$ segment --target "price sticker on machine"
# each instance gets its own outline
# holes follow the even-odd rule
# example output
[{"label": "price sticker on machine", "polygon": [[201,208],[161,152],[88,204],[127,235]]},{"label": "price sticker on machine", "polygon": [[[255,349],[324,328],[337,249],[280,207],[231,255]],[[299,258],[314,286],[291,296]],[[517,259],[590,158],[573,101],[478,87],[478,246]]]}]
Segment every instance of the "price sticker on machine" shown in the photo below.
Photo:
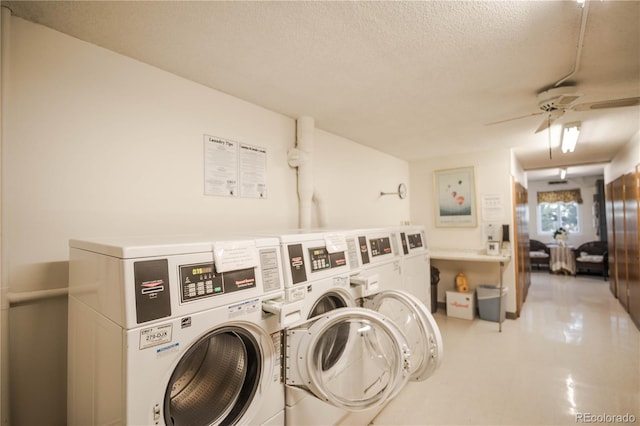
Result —
[{"label": "price sticker on machine", "polygon": [[172,324],[164,324],[166,325],[157,326],[144,329],[140,330],[140,339],[139,346],[141,350],[152,347],[171,342],[172,338]]}]

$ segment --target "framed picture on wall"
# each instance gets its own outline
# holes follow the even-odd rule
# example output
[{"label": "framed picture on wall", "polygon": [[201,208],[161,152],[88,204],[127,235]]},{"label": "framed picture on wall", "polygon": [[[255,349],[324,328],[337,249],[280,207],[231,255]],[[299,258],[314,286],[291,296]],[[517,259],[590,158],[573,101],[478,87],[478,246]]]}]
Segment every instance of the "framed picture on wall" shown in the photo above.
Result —
[{"label": "framed picture on wall", "polygon": [[434,180],[436,199],[436,227],[477,227],[476,212],[475,173],[474,167],[465,167],[461,168],[434,171]]}]

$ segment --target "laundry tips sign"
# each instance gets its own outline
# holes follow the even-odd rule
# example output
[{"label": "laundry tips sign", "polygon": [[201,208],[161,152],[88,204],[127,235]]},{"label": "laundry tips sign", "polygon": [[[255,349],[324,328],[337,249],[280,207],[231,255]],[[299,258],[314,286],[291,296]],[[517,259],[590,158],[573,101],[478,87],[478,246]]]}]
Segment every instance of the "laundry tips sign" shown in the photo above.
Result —
[{"label": "laundry tips sign", "polygon": [[260,147],[216,137],[204,134],[204,195],[217,196],[267,199],[267,172],[266,168],[267,160],[267,148]]}]

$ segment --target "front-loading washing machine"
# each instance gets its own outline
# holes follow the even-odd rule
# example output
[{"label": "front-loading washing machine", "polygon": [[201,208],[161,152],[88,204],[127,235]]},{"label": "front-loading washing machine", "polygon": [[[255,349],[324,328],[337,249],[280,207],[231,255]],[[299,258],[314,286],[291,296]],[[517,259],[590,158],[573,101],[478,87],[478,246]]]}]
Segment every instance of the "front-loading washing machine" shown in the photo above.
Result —
[{"label": "front-loading washing machine", "polygon": [[430,259],[429,252],[424,227],[416,225],[400,227],[397,231],[401,241],[402,251],[402,277],[403,289],[414,295],[426,305],[430,310],[431,304],[431,286]]},{"label": "front-loading washing machine", "polygon": [[346,242],[342,234],[322,231],[308,232],[300,230],[276,234],[281,243],[285,294],[284,298],[272,300],[265,304],[265,309],[279,316],[282,328],[303,322],[311,317],[332,309],[357,306],[349,285],[350,268],[346,251]]},{"label": "front-loading washing machine", "polygon": [[[400,233],[396,227],[352,230],[346,233],[352,268],[351,281],[354,293],[360,306],[382,314],[398,326],[407,339],[409,349],[413,358],[410,370],[411,381],[423,381],[432,375],[440,364],[443,353],[442,338],[436,322],[426,305],[408,288],[404,277],[405,269],[402,259]],[[373,409],[358,411],[350,414],[343,420],[345,424],[368,424],[384,406],[383,404]]]},{"label": "front-loading washing machine", "polygon": [[415,365],[427,365],[433,368],[439,363],[442,347],[439,333],[434,337],[433,323],[426,320],[420,307],[408,303],[406,310],[413,312],[413,327],[424,331],[421,344],[427,350],[411,354],[410,347],[413,343],[396,323],[398,312],[393,313],[394,319],[383,313],[391,303],[368,304],[367,308],[354,307],[363,300],[361,292],[353,290],[349,283],[351,275],[347,242],[343,231],[322,233],[295,233],[280,236],[283,251],[285,283],[288,297],[280,301],[271,301],[264,305],[278,313],[285,326],[285,380],[286,401],[285,420],[287,425],[328,425],[352,422],[354,413],[363,413],[369,420],[404,387],[405,383],[423,373],[415,371]]},{"label": "front-loading washing machine", "polygon": [[279,242],[274,239],[218,241],[189,237],[175,238],[142,238],[89,241],[70,240],[69,327],[68,356],[68,424],[73,425],[93,425],[116,424],[140,425],[284,425],[284,385],[281,379],[281,328],[276,316],[263,313],[262,304],[269,299],[283,296],[283,286]]},{"label": "front-loading washing machine", "polygon": [[384,290],[402,289],[401,251],[398,245],[399,239],[396,228],[370,228],[344,231],[348,248],[349,260],[351,268],[350,281],[356,298],[361,298],[376,294]]},{"label": "front-loading washing machine", "polygon": [[[442,343],[439,331],[423,305],[409,294],[394,289],[378,293],[365,307],[339,308],[314,317],[307,321],[285,329],[285,377],[287,400],[285,419],[287,425],[308,425],[367,424],[404,388],[408,381],[424,380],[432,374],[438,366],[442,357]],[[421,349],[412,351],[412,346]]]}]

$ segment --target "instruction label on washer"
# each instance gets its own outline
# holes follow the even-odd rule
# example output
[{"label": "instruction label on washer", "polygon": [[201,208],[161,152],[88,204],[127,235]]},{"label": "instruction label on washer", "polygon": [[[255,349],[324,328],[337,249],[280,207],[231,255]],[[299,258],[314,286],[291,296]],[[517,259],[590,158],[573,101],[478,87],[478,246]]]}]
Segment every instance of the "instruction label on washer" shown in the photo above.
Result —
[{"label": "instruction label on washer", "polygon": [[259,252],[260,263],[262,272],[263,287],[264,291],[270,291],[277,290],[281,287],[279,263],[276,249],[264,249]]},{"label": "instruction label on washer", "polygon": [[157,326],[144,329],[140,330],[140,339],[139,346],[141,350],[144,349],[164,344],[171,342],[172,338],[172,324],[164,324],[166,325]]},{"label": "instruction label on washer", "polygon": [[254,312],[261,308],[261,303],[259,298],[255,298],[257,299],[250,300],[233,305],[228,306],[228,317],[232,318]]}]

